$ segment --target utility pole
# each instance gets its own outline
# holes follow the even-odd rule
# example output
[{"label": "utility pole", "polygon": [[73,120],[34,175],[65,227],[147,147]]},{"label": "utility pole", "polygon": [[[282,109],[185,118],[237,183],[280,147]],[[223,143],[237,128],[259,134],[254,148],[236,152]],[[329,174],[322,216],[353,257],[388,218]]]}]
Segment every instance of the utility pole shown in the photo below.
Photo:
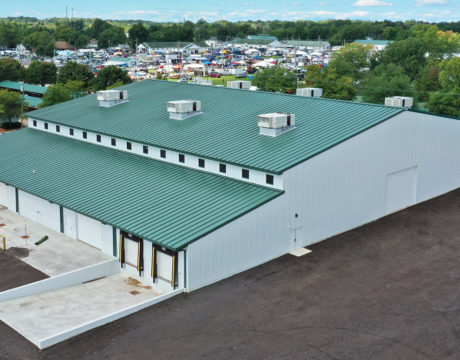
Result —
[{"label": "utility pole", "polygon": [[66,19],[68,22],[68,7],[66,4]]}]

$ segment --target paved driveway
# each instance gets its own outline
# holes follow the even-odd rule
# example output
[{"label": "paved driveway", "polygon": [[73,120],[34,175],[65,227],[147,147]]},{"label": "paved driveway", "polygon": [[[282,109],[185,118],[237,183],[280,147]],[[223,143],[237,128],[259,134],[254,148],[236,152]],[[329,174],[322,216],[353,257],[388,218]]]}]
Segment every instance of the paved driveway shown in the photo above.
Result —
[{"label": "paved driveway", "polygon": [[312,246],[312,253],[300,258],[288,255],[218,283],[189,294],[184,294],[40,352],[5,325],[0,324],[0,358],[11,359],[198,359],[280,359],[419,360],[459,360],[460,354],[460,189],[453,192]]},{"label": "paved driveway", "polygon": [[[54,276],[71,271],[102,262],[112,258],[99,250],[91,246],[63,235],[15,213],[10,211],[5,208],[0,206],[0,224],[4,224],[0,229],[0,235],[4,235],[7,239],[6,244],[10,254],[18,257],[28,264],[49,276]],[[49,239],[37,247],[34,243],[41,239],[44,235],[48,235]],[[29,238],[23,239],[26,234]]]}]

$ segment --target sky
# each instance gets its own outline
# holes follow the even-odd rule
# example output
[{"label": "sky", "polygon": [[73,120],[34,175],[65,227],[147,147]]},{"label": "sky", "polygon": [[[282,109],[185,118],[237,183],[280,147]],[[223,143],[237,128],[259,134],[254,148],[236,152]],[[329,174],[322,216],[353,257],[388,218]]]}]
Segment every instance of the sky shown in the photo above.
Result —
[{"label": "sky", "polygon": [[0,0],[0,17],[15,16],[28,16],[41,18],[56,17],[65,17],[67,5],[70,18],[73,9],[74,17],[113,19],[140,19],[154,21],[172,21],[177,22],[185,20],[197,21],[202,18],[210,22],[223,19],[231,21],[246,20],[316,20],[339,19],[382,20],[420,20],[432,22],[449,21],[460,21],[460,0],[344,0],[340,1],[326,0],[309,1],[269,0],[256,1],[246,0],[162,0],[104,0],[100,1],[88,0]]}]

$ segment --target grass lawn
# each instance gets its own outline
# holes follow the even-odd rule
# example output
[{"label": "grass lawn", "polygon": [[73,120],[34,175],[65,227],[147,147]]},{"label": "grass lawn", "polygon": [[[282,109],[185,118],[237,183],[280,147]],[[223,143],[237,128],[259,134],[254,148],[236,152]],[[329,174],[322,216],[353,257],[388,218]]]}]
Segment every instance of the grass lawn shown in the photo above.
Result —
[{"label": "grass lawn", "polygon": [[[208,76],[199,76],[200,78],[205,79],[212,79],[213,86],[214,85],[222,85],[226,86],[227,85],[227,81],[239,80],[246,81],[250,81],[252,80],[247,77],[241,78],[236,78],[236,77],[232,75],[226,76],[228,75],[217,78],[212,78]],[[179,79],[167,79],[170,81],[176,81]]]}]

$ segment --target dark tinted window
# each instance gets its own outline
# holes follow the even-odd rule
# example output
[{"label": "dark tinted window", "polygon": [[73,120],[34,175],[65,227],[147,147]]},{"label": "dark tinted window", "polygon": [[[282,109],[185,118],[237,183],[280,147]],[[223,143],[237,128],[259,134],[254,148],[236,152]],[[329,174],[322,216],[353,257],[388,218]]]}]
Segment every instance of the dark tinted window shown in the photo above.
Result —
[{"label": "dark tinted window", "polygon": [[48,129],[48,123],[44,123],[44,128],[47,129]]},{"label": "dark tinted window", "polygon": [[160,157],[162,158],[166,158],[166,150],[160,150]]},{"label": "dark tinted window", "polygon": [[85,130],[83,133],[83,138],[86,139],[87,139],[87,133]]},{"label": "dark tinted window", "polygon": [[97,135],[97,142],[101,142],[101,135]]},{"label": "dark tinted window", "polygon": [[132,148],[132,143],[131,142],[127,142],[127,144],[126,145],[128,150],[131,150]]},{"label": "dark tinted window", "polygon": [[198,165],[200,168],[204,168],[205,166],[205,160],[203,159],[199,159],[198,161]]},{"label": "dark tinted window", "polygon": [[272,185],[274,184],[274,176],[269,174],[266,174],[266,183]]},{"label": "dark tinted window", "polygon": [[143,152],[144,154],[148,154],[148,146],[144,145],[143,148]]},{"label": "dark tinted window", "polygon": [[179,162],[184,163],[185,161],[185,155],[183,154],[179,154]]},{"label": "dark tinted window", "polygon": [[111,144],[112,146],[116,146],[116,139],[115,138],[111,138]]},{"label": "dark tinted window", "polygon": [[219,171],[222,173],[226,173],[226,164],[219,164]]},{"label": "dark tinted window", "polygon": [[37,125],[37,121],[35,120],[33,120],[33,126],[36,127]]},{"label": "dark tinted window", "polygon": [[56,125],[56,132],[60,132],[60,126],[58,125]]},{"label": "dark tinted window", "polygon": [[249,179],[249,170],[247,169],[242,169],[242,177],[246,179]]}]

